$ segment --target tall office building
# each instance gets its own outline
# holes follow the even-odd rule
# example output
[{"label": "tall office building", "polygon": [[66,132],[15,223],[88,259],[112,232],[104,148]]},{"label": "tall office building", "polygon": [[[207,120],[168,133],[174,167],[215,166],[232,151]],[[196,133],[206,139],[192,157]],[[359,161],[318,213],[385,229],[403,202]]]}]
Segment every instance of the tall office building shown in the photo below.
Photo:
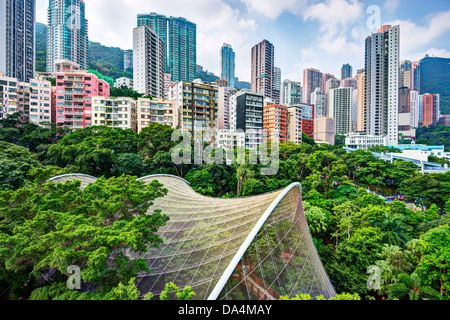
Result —
[{"label": "tall office building", "polygon": [[251,51],[251,91],[263,94],[264,98],[273,98],[274,80],[274,48],[273,44],[266,40],[263,41],[254,46]]},{"label": "tall office building", "polygon": [[352,78],[353,76],[353,69],[351,65],[347,63],[348,64],[344,64],[341,69],[341,80],[347,79],[348,78]]},{"label": "tall office building", "polygon": [[352,132],[352,95],[353,89],[348,87],[342,87],[338,88],[332,89],[331,88],[329,97],[330,99],[330,116],[334,117],[335,125],[335,130],[336,134],[347,134]]},{"label": "tall office building", "polygon": [[133,29],[133,63],[134,67],[133,76],[133,82],[134,90],[142,94],[149,95],[158,98],[163,98],[165,94],[164,57],[164,44],[157,34],[150,28],[146,26],[142,26]]},{"label": "tall office building", "polygon": [[88,70],[88,22],[85,17],[85,4],[84,0],[49,0],[47,38],[47,72],[55,72],[55,61],[63,59],[69,60],[78,64],[82,70]]},{"label": "tall office building", "polygon": [[311,94],[316,88],[320,88],[322,91],[323,83],[323,74],[319,70],[311,68],[303,70],[303,103],[310,104],[311,104]]},{"label": "tall office building", "polygon": [[400,26],[383,25],[377,32],[367,37],[365,41],[366,98],[365,109],[365,131],[367,135],[382,136],[386,136],[386,144],[394,146],[398,145],[398,104],[399,72],[399,52]]},{"label": "tall office building", "polygon": [[221,49],[221,79],[224,79],[228,81],[228,87],[234,88],[235,86],[235,54],[230,44],[224,43]]},{"label": "tall office building", "polygon": [[197,44],[196,33],[196,24],[189,21],[184,18],[168,17],[154,13],[148,14],[138,14],[137,19],[138,27],[143,26],[148,26],[160,37],[164,44],[165,50],[165,73],[171,74],[171,80],[174,82],[184,81],[189,82],[194,80],[196,76],[197,59],[196,48]]},{"label": "tall office building", "polygon": [[35,0],[2,0],[0,3],[0,70],[5,76],[15,78],[22,82],[26,82],[34,78],[35,70]]},{"label": "tall office building", "polygon": [[283,92],[282,96],[283,98],[282,100],[283,104],[288,105],[297,104],[302,102],[302,87],[300,82],[285,80],[283,83],[283,88],[282,92]]}]

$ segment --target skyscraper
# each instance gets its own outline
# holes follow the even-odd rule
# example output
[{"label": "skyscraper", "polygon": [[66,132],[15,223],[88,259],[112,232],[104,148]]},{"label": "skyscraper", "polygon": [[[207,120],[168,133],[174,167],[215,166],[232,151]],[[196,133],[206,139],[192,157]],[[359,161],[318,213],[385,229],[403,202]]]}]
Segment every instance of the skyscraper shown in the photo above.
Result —
[{"label": "skyscraper", "polygon": [[69,60],[78,64],[82,70],[88,69],[88,23],[85,17],[85,4],[84,0],[49,0],[48,17],[47,42],[47,72],[55,72],[55,61],[63,59]]},{"label": "skyscraper", "polygon": [[348,78],[352,78],[353,72],[352,66],[351,65],[347,63],[348,64],[344,64],[341,69],[341,80],[347,79]]},{"label": "skyscraper", "polygon": [[165,85],[164,62],[164,45],[162,41],[159,37],[153,30],[146,26],[142,26],[133,29],[133,63],[134,67],[133,76],[133,82],[134,90],[145,95],[151,95],[152,97],[161,98],[165,97]]},{"label": "skyscraper", "polygon": [[377,32],[367,37],[365,41],[365,68],[366,90],[365,113],[365,131],[367,135],[386,136],[386,143],[393,146],[398,145],[398,104],[399,72],[399,50],[400,26],[383,25]]},{"label": "skyscraper", "polygon": [[440,110],[440,95],[438,94],[431,94],[425,93],[422,98],[423,99],[422,120],[422,125],[426,127],[436,124],[439,122]]},{"label": "skyscraper", "polygon": [[336,134],[349,134],[352,130],[351,110],[352,106],[352,93],[353,89],[348,87],[341,87],[339,88],[331,89],[329,94],[330,102],[330,116],[334,117],[335,125],[335,130]]},{"label": "skyscraper", "polygon": [[322,89],[323,75],[319,70],[311,68],[303,70],[303,103],[310,104],[311,102],[311,93],[317,88],[318,88]]},{"label": "skyscraper", "polygon": [[326,117],[326,115],[325,94],[320,88],[316,88],[311,94],[311,105],[314,105],[315,115],[314,113],[314,118],[317,118]]},{"label": "skyscraper", "polygon": [[148,14],[138,14],[137,19],[138,27],[143,26],[148,26],[160,37],[164,44],[165,50],[165,73],[169,73],[173,82],[185,81],[189,82],[195,79],[197,63],[196,56],[196,24],[189,21],[184,18],[168,17],[154,13]]},{"label": "skyscraper", "polygon": [[364,132],[365,130],[365,104],[366,84],[365,69],[361,69],[357,70],[357,126],[356,131],[359,132]]},{"label": "skyscraper", "polygon": [[251,51],[251,90],[254,92],[263,94],[264,98],[273,98],[274,80],[274,48],[273,44],[266,40],[263,41],[254,46]]},{"label": "skyscraper", "polygon": [[224,79],[228,81],[228,87],[234,88],[235,86],[235,54],[230,44],[224,43],[221,49],[221,79]]},{"label": "skyscraper", "polygon": [[272,98],[274,103],[276,104],[280,104],[281,86],[281,69],[278,67],[274,67],[274,71],[273,80],[274,81],[273,86]]},{"label": "skyscraper", "polygon": [[133,50],[125,50],[123,51],[124,57],[124,64],[123,68],[125,72],[126,71],[129,69],[133,69]]},{"label": "skyscraper", "polygon": [[420,62],[413,62],[411,68],[411,90],[418,91],[416,92],[420,93]]},{"label": "skyscraper", "polygon": [[0,70],[5,76],[16,78],[22,82],[27,82],[34,77],[35,67],[35,6],[35,0],[2,0],[0,3]]}]

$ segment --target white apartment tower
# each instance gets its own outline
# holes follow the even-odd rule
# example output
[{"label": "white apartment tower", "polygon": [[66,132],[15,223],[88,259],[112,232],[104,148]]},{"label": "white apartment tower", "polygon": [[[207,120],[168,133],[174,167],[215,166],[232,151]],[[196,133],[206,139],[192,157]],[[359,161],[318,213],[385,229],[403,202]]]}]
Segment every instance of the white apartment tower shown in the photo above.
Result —
[{"label": "white apartment tower", "polygon": [[149,26],[142,26],[133,29],[133,80],[134,90],[143,94],[158,98],[165,98],[164,50],[164,43],[158,35]]},{"label": "white apartment tower", "polygon": [[387,145],[395,146],[398,145],[398,102],[399,80],[399,48],[400,30],[399,26],[383,25],[377,32],[367,37],[365,43],[365,83],[366,87],[365,91],[366,95],[365,106],[365,133],[368,135],[381,136],[386,136]]}]

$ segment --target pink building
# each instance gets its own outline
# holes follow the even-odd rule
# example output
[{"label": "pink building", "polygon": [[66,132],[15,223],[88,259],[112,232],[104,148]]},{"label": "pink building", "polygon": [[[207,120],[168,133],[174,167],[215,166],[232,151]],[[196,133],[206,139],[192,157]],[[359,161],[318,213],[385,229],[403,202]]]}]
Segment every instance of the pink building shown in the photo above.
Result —
[{"label": "pink building", "polygon": [[86,71],[74,71],[72,72],[58,72],[55,74],[56,80],[56,125],[63,126],[68,128],[79,129],[92,126],[92,96],[101,96],[110,97],[110,86],[105,80],[99,80],[97,76]]}]

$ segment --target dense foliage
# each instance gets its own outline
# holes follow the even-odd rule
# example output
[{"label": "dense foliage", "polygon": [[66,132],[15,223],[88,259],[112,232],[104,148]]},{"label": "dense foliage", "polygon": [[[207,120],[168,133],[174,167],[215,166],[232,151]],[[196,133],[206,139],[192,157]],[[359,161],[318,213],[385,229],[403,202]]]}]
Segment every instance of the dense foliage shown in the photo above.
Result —
[{"label": "dense foliage", "polygon": [[450,152],[450,127],[443,125],[432,125],[428,127],[421,127],[416,129],[416,133],[418,141],[418,143],[433,145],[440,145],[438,146],[444,145],[447,152]]},{"label": "dense foliage", "polygon": [[[87,268],[83,276],[85,283],[102,287],[101,298],[136,296],[132,281],[138,270],[146,270],[144,265],[122,253],[125,248],[139,252],[145,243],[157,246],[160,242],[154,232],[167,220],[162,211],[148,220],[141,215],[143,209],[136,204],[146,198],[148,204],[164,191],[157,185],[143,186],[133,182],[133,176],[163,173],[184,177],[197,192],[208,196],[223,197],[249,196],[277,190],[297,181],[302,183],[305,216],[323,264],[337,292],[347,299],[449,299],[450,287],[448,267],[450,260],[450,217],[450,173],[422,175],[414,164],[401,161],[385,162],[362,150],[346,154],[341,146],[317,145],[309,140],[300,145],[289,143],[280,145],[278,172],[274,175],[261,175],[262,164],[173,164],[171,154],[178,142],[172,140],[173,128],[153,123],[138,134],[130,130],[92,127],[72,132],[55,132],[56,128],[42,128],[19,125],[13,118],[0,121],[1,159],[2,171],[14,173],[0,175],[1,197],[0,237],[1,286],[15,284],[7,290],[7,297],[67,297],[59,282],[43,283],[42,276],[53,271],[55,279],[61,280],[69,263],[81,264]],[[61,172],[84,173],[102,178],[83,191],[74,182],[63,185],[41,184],[48,178]],[[380,268],[379,286],[369,290],[367,270],[371,266]],[[173,297],[192,298],[193,294],[188,287],[184,293],[168,284],[167,289]],[[386,202],[373,191],[386,195],[404,195],[405,201]],[[132,201],[125,206],[137,209],[133,217],[123,215],[124,201]],[[116,261],[114,271],[105,266],[106,261]],[[92,298],[86,291],[83,296],[69,296],[73,298]],[[25,289],[20,285],[31,280]],[[92,235],[97,235],[98,240],[92,241]],[[411,209],[414,202],[418,207]]]}]

